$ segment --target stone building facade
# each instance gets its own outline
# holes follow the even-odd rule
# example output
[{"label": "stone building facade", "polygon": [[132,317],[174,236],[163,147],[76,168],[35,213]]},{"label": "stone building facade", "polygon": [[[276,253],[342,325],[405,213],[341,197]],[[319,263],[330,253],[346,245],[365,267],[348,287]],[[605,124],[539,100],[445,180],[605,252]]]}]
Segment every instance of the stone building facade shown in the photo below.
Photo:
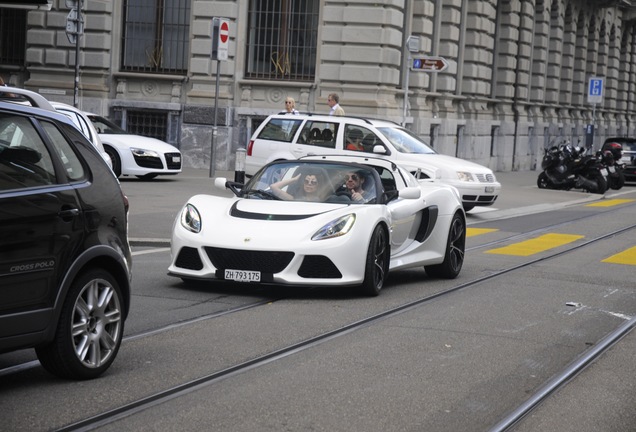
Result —
[{"label": "stone building facade", "polygon": [[[327,113],[326,95],[336,91],[347,114],[391,119],[406,126],[428,141],[437,151],[481,163],[497,171],[532,170],[539,164],[545,147],[556,138],[598,146],[607,136],[636,134],[636,14],[628,0],[385,0],[381,2],[358,0],[173,0],[157,1],[164,9],[147,8],[154,0],[84,0],[84,31],[76,48],[66,36],[68,0],[52,0],[51,11],[31,10],[26,13],[23,60],[0,62],[0,75],[9,83],[41,92],[50,99],[73,104],[75,93],[75,55],[79,51],[79,107],[85,110],[105,115],[128,127],[132,118],[155,113],[163,125],[162,138],[182,149],[185,166],[218,170],[233,170],[236,149],[245,148],[256,125],[269,114],[282,110],[286,95],[294,98],[300,111]],[[212,59],[214,16],[228,20],[228,60]],[[426,56],[441,56],[449,65],[441,73],[410,69],[414,60]],[[588,99],[590,77],[603,79],[602,101],[593,105]],[[6,47],[12,37],[5,22],[0,33]],[[153,43],[144,46],[139,35],[153,34]]]}]

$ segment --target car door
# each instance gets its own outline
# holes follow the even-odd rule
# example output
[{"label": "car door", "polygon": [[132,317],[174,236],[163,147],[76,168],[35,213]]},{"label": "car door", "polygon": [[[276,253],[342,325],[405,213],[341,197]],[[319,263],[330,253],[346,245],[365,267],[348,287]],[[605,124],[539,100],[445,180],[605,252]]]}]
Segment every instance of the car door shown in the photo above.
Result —
[{"label": "car door", "polygon": [[396,254],[410,246],[416,237],[422,218],[422,205],[421,200],[417,199],[389,198],[397,191],[405,189],[408,186],[404,181],[402,177],[398,172],[393,173],[387,169],[378,170],[385,193],[390,200],[386,205],[391,215],[391,246],[392,254]]},{"label": "car door", "polygon": [[[56,152],[50,147],[51,139],[38,122],[26,116],[0,111],[0,245],[0,324],[3,316],[18,312],[25,316],[36,311],[37,319],[25,319],[22,326],[18,328],[0,325],[0,339],[19,333],[23,334],[42,330],[46,326],[61,278],[72,258],[74,248],[83,235],[82,210],[76,193],[67,180],[67,173],[77,178],[85,175],[82,165],[68,142],[54,143],[60,147]],[[51,122],[46,126],[56,128]]]},{"label": "car door", "polygon": [[336,147],[336,141],[340,124],[336,122],[327,121],[307,120],[304,125],[297,139],[292,145],[292,153],[297,158],[309,155],[334,154]]}]

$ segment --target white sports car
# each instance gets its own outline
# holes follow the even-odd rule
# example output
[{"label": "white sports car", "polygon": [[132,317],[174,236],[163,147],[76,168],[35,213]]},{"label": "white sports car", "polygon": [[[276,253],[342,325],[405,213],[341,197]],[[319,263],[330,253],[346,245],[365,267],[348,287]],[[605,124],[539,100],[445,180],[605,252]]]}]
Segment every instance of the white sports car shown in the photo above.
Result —
[{"label": "white sports car", "polygon": [[190,198],[175,219],[171,242],[171,262],[168,275],[179,277],[185,282],[216,280],[313,286],[360,286],[362,293],[372,296],[378,295],[389,271],[424,266],[428,275],[433,277],[456,278],[460,272],[464,259],[466,228],[465,215],[458,192],[454,187],[426,180],[417,180],[405,169],[390,161],[371,157],[355,156],[309,156],[297,160],[273,162],[262,168],[244,185],[221,178],[215,178],[215,186],[229,189],[236,195],[232,197],[197,195]]},{"label": "white sports car", "polygon": [[142,179],[149,180],[161,175],[176,175],[182,171],[182,154],[176,147],[155,138],[131,134],[105,118],[91,113],[85,113],[93,124],[97,131],[106,151],[112,160],[112,169],[116,176],[135,176]]}]

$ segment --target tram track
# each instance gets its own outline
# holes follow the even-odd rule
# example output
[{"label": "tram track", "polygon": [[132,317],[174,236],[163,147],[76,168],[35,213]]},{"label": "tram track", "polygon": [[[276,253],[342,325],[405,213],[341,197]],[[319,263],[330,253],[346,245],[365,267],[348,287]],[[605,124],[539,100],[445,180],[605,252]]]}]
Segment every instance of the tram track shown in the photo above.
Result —
[{"label": "tram track", "polygon": [[[518,270],[532,266],[538,263],[553,259],[593,245],[604,240],[636,229],[636,224],[632,224],[567,247],[560,251],[548,252],[539,257],[451,287],[427,296],[416,299],[357,321],[273,351],[245,362],[228,367],[141,398],[121,406],[64,426],[58,431],[88,431],[107,425],[173,399],[178,398],[218,382],[274,362],[375,324],[388,318],[396,316],[420,307],[437,299]],[[602,340],[587,350],[581,358],[574,362],[506,417],[492,431],[502,431],[513,425],[526,415],[554,391],[564,384],[607,350],[618,340],[634,328],[633,319],[629,324],[625,324],[608,335]],[[496,242],[510,241],[520,235],[514,235]],[[555,227],[545,227],[538,231],[543,231]],[[525,237],[532,234],[524,232]],[[559,227],[565,223],[555,224]],[[477,248],[485,248],[483,244]]]}]

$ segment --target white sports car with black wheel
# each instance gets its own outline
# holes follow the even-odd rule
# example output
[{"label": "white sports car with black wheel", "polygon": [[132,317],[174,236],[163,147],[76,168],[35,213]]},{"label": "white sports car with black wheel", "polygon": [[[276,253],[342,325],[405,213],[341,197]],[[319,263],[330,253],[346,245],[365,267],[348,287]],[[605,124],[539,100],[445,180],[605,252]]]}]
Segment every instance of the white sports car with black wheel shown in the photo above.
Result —
[{"label": "white sports car with black wheel", "polygon": [[[390,161],[364,156],[311,156],[295,160],[270,163],[257,172],[245,185],[219,178],[215,179],[215,186],[229,189],[236,195],[232,197],[197,195],[190,198],[176,218],[171,239],[171,261],[169,275],[181,278],[185,283],[215,280],[302,286],[359,286],[361,293],[371,296],[379,295],[389,271],[423,266],[429,277],[455,278],[459,275],[464,260],[466,221],[459,194],[454,187],[426,180],[417,180],[405,169]],[[352,193],[353,178],[364,186]]]}]

